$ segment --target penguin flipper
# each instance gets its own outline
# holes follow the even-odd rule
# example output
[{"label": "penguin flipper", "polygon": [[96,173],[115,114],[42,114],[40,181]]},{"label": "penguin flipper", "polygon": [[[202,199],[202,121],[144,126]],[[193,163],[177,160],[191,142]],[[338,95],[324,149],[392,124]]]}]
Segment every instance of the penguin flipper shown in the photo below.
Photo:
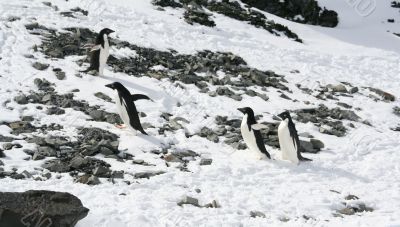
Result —
[{"label": "penguin flipper", "polygon": [[[130,125],[136,130],[137,130],[146,135],[148,135],[144,130],[141,124],[138,113],[133,101],[128,97],[127,103],[125,100],[126,99],[120,99],[127,110],[130,121]],[[131,95],[130,97],[132,97]]]},{"label": "penguin flipper", "polygon": [[256,140],[256,142],[257,146],[262,153],[266,155],[268,159],[271,159],[271,157],[269,153],[266,149],[262,138],[261,132],[257,130],[253,130]]},{"label": "penguin flipper", "polygon": [[132,94],[131,96],[133,101],[136,101],[142,99],[150,100],[152,101],[148,96],[141,94]]}]

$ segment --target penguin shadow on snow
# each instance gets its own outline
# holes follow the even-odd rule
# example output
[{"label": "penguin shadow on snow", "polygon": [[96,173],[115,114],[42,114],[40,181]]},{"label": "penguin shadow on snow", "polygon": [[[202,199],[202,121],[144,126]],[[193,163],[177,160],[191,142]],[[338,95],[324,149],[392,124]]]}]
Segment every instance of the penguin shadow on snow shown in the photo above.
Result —
[{"label": "penguin shadow on snow", "polygon": [[176,99],[170,94],[161,89],[159,90],[155,90],[144,87],[135,83],[130,82],[130,81],[118,78],[116,78],[108,76],[103,76],[102,78],[109,80],[111,82],[119,82],[128,88],[137,91],[148,94],[151,96],[152,100],[162,100],[162,105],[167,111],[171,111],[175,106],[176,108],[176,102],[172,101],[172,100]]},{"label": "penguin shadow on snow", "polygon": [[159,147],[163,145],[164,144],[162,140],[158,139],[155,135],[148,134],[150,135],[145,135],[138,132],[136,134],[129,129],[127,128],[122,130],[121,135],[128,137],[133,137],[138,138],[142,140],[144,140],[154,145]]},{"label": "penguin shadow on snow", "polygon": [[108,80],[111,82],[119,82],[125,86],[126,87],[135,91],[144,92],[142,93],[150,94],[153,99],[161,99],[163,96],[163,92],[158,91],[156,90],[150,89],[146,87],[142,86],[124,79],[116,78],[108,76],[103,76],[103,78]]},{"label": "penguin shadow on snow", "polygon": [[329,178],[327,177],[335,178],[340,177],[349,179],[354,180],[359,180],[365,182],[363,183],[368,183],[370,180],[367,178],[359,176],[351,172],[338,168],[327,168],[320,165],[316,162],[302,162],[297,165],[293,164],[288,161],[278,159],[274,160],[270,160],[271,164],[278,168],[284,168],[289,171],[292,175],[299,174],[314,174],[324,178]]}]

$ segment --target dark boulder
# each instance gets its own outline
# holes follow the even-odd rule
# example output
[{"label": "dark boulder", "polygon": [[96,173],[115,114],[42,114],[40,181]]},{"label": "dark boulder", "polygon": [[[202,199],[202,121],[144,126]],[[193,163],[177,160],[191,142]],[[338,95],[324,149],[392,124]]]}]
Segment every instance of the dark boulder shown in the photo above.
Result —
[{"label": "dark boulder", "polygon": [[78,198],[68,193],[48,191],[38,191],[32,190],[30,191],[20,193],[16,192],[0,192],[0,226],[24,227],[29,226],[41,226],[64,227],[74,227],[78,221],[86,217],[89,211]]}]

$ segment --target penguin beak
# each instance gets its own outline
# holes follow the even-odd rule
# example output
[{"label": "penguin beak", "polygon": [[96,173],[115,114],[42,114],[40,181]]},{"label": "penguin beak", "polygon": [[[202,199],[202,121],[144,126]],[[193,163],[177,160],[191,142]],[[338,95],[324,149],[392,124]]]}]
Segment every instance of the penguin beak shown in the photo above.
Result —
[{"label": "penguin beak", "polygon": [[113,84],[108,84],[104,86],[110,88],[114,90],[114,88]]},{"label": "penguin beak", "polygon": [[115,31],[110,29],[109,32],[109,34],[116,32]]},{"label": "penguin beak", "polygon": [[244,114],[245,113],[245,109],[243,108],[239,108],[236,110],[238,110]]}]

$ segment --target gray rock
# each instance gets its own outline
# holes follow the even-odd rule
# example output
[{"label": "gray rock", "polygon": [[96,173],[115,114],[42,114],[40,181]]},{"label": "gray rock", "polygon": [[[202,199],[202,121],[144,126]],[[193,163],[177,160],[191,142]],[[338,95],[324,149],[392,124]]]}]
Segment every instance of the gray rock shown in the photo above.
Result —
[{"label": "gray rock", "polygon": [[356,213],[354,209],[350,207],[348,207],[344,208],[337,211],[341,214],[348,215],[354,215]]},{"label": "gray rock", "polygon": [[33,160],[37,161],[35,160],[41,160],[45,158],[44,154],[43,156],[39,151],[37,151],[33,154],[32,159]]},{"label": "gray rock", "polygon": [[331,86],[331,88],[334,92],[347,93],[347,88],[342,84],[337,84],[339,85]]},{"label": "gray rock", "polygon": [[398,116],[400,117],[400,107],[397,106],[393,108],[393,113]]},{"label": "gray rock", "polygon": [[208,208],[220,208],[221,207],[219,203],[215,200],[211,201],[213,202],[204,205],[203,207]]},{"label": "gray rock", "polygon": [[71,227],[75,226],[78,221],[86,217],[90,209],[85,208],[77,197],[67,193],[48,191],[32,191],[34,190],[20,193],[12,192],[0,192],[0,218],[0,226],[11,226],[15,227],[26,226],[39,226],[35,224],[40,220],[40,226],[48,226]]},{"label": "gray rock", "polygon": [[36,62],[31,66],[38,70],[42,71],[47,69],[48,67],[49,69],[49,64],[39,63],[40,62]]},{"label": "gray rock", "polygon": [[315,149],[312,143],[307,141],[300,141],[301,147],[303,148],[303,152],[308,153],[316,153],[320,150]]},{"label": "gray rock", "polygon": [[14,101],[18,103],[19,104],[23,105],[28,103],[28,100],[26,96],[24,95],[19,95],[20,96],[16,96],[14,99]]},{"label": "gray rock", "polygon": [[[4,166],[4,164],[0,159],[0,166]],[[1,152],[1,151],[0,150],[0,152]]]},{"label": "gray rock", "polygon": [[95,168],[93,172],[93,175],[97,177],[106,177],[110,176],[110,174],[111,170],[108,168],[103,166],[99,166]]},{"label": "gray rock", "polygon": [[212,163],[212,159],[202,158],[200,161],[200,165],[211,165]]},{"label": "gray rock", "polygon": [[13,144],[11,143],[7,143],[3,144],[3,149],[6,150],[11,150],[13,148]]},{"label": "gray rock", "polygon": [[109,155],[113,155],[114,154],[113,150],[110,149],[106,147],[101,147],[100,149],[100,153],[106,156]]},{"label": "gray rock", "polygon": [[119,179],[123,179],[124,177],[124,171],[114,171],[111,173],[111,177],[114,178]]},{"label": "gray rock", "polygon": [[94,94],[95,96],[103,100],[108,102],[112,102],[112,98],[111,98],[107,95],[101,92],[98,92]]},{"label": "gray rock", "polygon": [[87,164],[87,160],[83,157],[79,155],[76,156],[71,160],[69,164],[72,168],[77,169],[81,168],[82,166]]},{"label": "gray rock", "polygon": [[389,102],[394,102],[396,100],[395,96],[387,92],[383,91],[382,90],[370,87],[368,89],[373,92],[374,92],[383,98],[384,101]]},{"label": "gray rock", "polygon": [[257,211],[251,211],[250,213],[250,217],[255,218],[259,217],[262,218],[266,218],[266,216],[263,212]]},{"label": "gray rock", "polygon": [[41,166],[46,169],[47,169],[52,172],[61,172],[59,173],[69,172],[70,170],[70,168],[68,164],[60,160],[56,160],[58,159],[54,160],[51,160],[46,162]]},{"label": "gray rock", "polygon": [[47,109],[46,113],[49,115],[60,115],[65,114],[65,110],[62,109],[58,107],[51,107]]},{"label": "gray rock", "polygon": [[354,195],[350,195],[352,194],[348,195],[345,197],[345,200],[357,200],[360,198]]},{"label": "gray rock", "polygon": [[320,140],[311,138],[310,141],[314,149],[320,150],[321,149],[325,147],[324,143],[321,141]]},{"label": "gray rock", "polygon": [[186,196],[181,200],[181,201],[176,204],[180,206],[185,205],[194,205],[192,206],[200,207],[198,199],[192,197]]},{"label": "gray rock", "polygon": [[358,92],[359,90],[359,88],[357,87],[352,87],[349,91],[350,94],[354,94]]},{"label": "gray rock", "polygon": [[148,172],[143,172],[135,173],[134,176],[136,179],[146,178],[149,179],[151,177],[163,174],[166,172],[162,171],[150,171]]},{"label": "gray rock", "polygon": [[97,185],[101,183],[99,179],[95,176],[87,174],[84,175],[79,177],[76,181],[76,182],[84,184],[93,185]]}]

